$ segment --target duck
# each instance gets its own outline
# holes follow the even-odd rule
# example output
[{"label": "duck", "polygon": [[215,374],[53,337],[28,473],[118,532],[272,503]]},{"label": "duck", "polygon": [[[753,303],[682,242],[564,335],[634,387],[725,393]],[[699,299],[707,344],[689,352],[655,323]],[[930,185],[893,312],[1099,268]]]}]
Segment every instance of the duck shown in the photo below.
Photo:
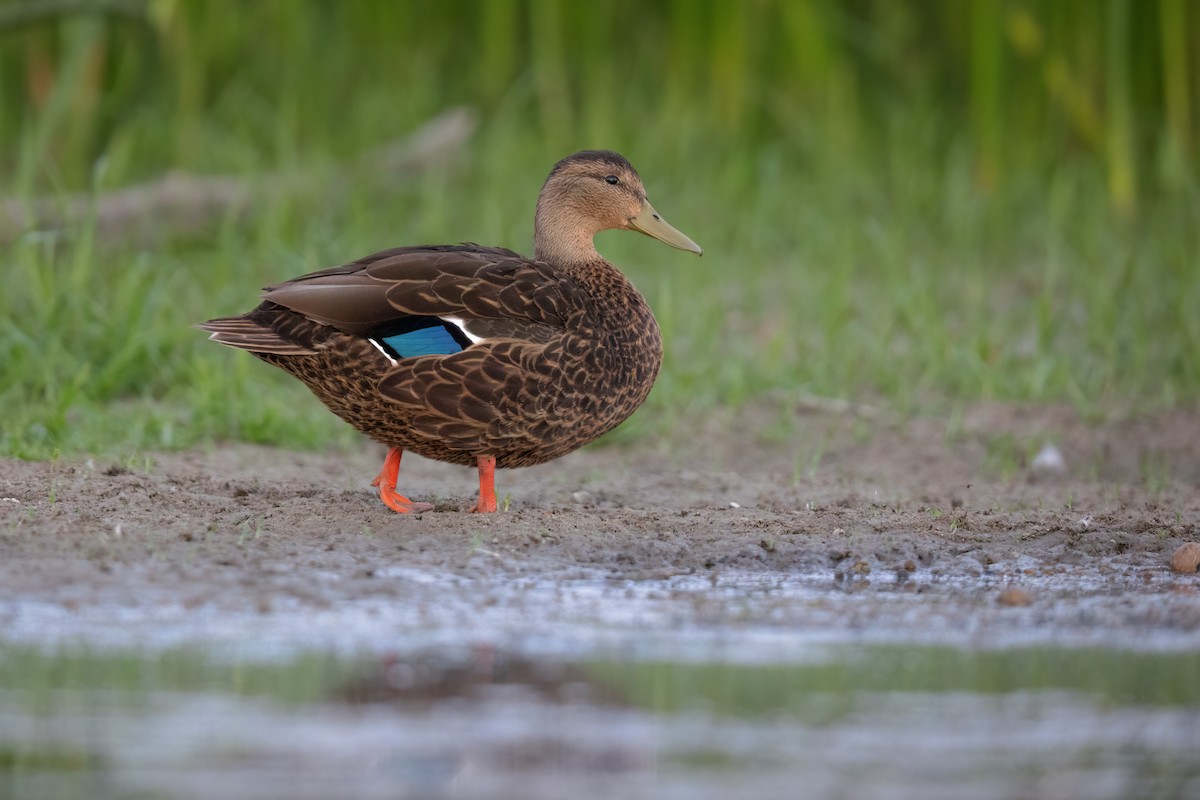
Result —
[{"label": "duck", "polygon": [[385,506],[400,514],[429,511],[433,505],[411,500],[396,490],[403,452],[478,469],[479,493],[473,512],[496,512],[495,470],[544,464],[590,443],[625,421],[646,399],[663,363],[663,339],[649,304],[630,280],[595,249],[594,235],[612,229],[637,231],[678,249],[702,255],[701,247],[665,221],[648,200],[640,175],[625,157],[608,150],[585,150],[558,160],[542,185],[535,208],[532,259],[508,249],[470,243],[396,247],[265,287],[258,306],[243,315],[213,319],[197,325],[219,344],[244,351],[297,377],[335,414],[388,449],[383,466],[372,483]]}]

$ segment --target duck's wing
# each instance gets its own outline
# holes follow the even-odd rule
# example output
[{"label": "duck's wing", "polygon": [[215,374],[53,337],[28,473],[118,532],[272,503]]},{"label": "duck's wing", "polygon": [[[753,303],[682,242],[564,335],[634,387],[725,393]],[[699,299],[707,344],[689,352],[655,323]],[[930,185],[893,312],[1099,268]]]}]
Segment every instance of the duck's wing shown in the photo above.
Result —
[{"label": "duck's wing", "polygon": [[470,341],[499,338],[546,342],[562,328],[570,308],[581,301],[579,288],[543,263],[531,261],[510,250],[467,245],[393,248],[347,264],[326,269],[266,287],[261,307],[243,316],[210,321],[199,326],[221,343],[252,351],[295,355],[313,352],[312,336],[291,336],[291,327],[276,316],[266,325],[265,312],[282,307],[316,323],[353,336],[370,337],[408,318],[440,318],[459,326]]}]

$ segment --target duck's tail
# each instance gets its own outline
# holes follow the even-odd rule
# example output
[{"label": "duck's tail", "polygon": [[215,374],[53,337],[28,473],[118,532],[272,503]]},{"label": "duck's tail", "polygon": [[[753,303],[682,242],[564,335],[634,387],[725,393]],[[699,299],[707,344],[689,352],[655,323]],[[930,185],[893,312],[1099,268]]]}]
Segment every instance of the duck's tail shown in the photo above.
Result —
[{"label": "duck's tail", "polygon": [[209,339],[224,345],[256,353],[266,353],[289,356],[314,354],[315,350],[288,340],[272,329],[244,316],[212,319],[203,323],[196,324],[195,327],[210,333]]}]

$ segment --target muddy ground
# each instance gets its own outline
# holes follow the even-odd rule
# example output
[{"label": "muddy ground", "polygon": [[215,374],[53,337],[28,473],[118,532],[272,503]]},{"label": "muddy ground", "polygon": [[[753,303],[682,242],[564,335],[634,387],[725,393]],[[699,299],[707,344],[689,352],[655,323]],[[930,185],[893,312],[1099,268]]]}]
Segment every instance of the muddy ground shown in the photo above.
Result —
[{"label": "muddy ground", "polygon": [[[366,442],[356,451],[321,454],[232,445],[134,460],[64,459],[56,463],[0,462],[0,624],[11,640],[109,636],[138,639],[139,631],[186,631],[189,620],[208,620],[196,636],[238,638],[286,629],[296,642],[322,646],[353,629],[370,639],[371,622],[339,623],[336,609],[369,606],[390,632],[453,628],[465,636],[528,635],[561,625],[705,632],[731,626],[823,636],[937,638],[971,642],[1031,638],[1096,640],[1194,647],[1200,643],[1200,578],[1170,571],[1170,554],[1185,541],[1200,540],[1200,414],[1181,412],[1093,425],[1062,409],[986,406],[952,419],[890,420],[868,409],[778,407],[712,419],[683,441],[644,440],[589,449],[543,467],[499,473],[496,488],[509,509],[495,516],[464,513],[473,504],[474,471],[405,456],[399,489],[415,499],[435,501],[437,510],[407,517],[387,511],[367,485],[381,463],[383,449]],[[1034,465],[1045,444],[1057,446],[1063,464]],[[587,601],[577,591],[584,585],[600,594]],[[799,594],[771,590],[786,584],[805,590]]]},{"label": "muddy ground", "polygon": [[[326,798],[794,797],[799,785],[812,797],[1053,798],[1195,797],[1200,789],[1192,663],[1200,647],[1200,575],[1175,573],[1167,566],[1177,546],[1200,539],[1200,415],[1181,412],[1092,426],[1063,410],[980,407],[960,416],[898,421],[874,409],[809,403],[712,417],[683,438],[637,438],[586,450],[544,467],[498,475],[505,513],[473,515],[474,471],[405,456],[399,488],[436,510],[406,517],[387,510],[368,487],[384,456],[375,445],[322,455],[234,445],[127,460],[0,461],[0,759],[0,795],[16,797]],[[262,668],[281,697],[309,686],[316,694],[300,706],[244,693]],[[193,663],[213,664],[221,683],[198,692]]]}]

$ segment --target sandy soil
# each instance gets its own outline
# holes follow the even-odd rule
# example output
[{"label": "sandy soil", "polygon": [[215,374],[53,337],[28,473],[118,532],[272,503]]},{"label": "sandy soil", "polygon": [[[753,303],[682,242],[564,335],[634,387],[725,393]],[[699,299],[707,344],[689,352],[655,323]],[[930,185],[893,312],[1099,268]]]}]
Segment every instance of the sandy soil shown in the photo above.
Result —
[{"label": "sandy soil", "polygon": [[[706,606],[690,591],[684,616],[697,626],[731,623],[837,629],[917,630],[932,610],[977,620],[1007,605],[1015,610],[1006,628],[1085,629],[1138,638],[1156,630],[1191,646],[1200,641],[1200,577],[1170,572],[1170,555],[1182,542],[1200,540],[1200,414],[1180,412],[1092,427],[1065,410],[980,407],[955,420],[919,419],[900,424],[862,410],[806,410],[782,405],[710,421],[689,440],[595,447],[543,467],[500,473],[497,492],[512,499],[507,511],[493,516],[463,513],[473,502],[474,472],[406,456],[399,489],[415,499],[435,501],[436,511],[404,517],[384,508],[369,488],[383,453],[371,443],[352,453],[296,453],[239,445],[156,456],[133,464],[68,459],[58,463],[0,462],[0,623],[16,624],[34,609],[201,609],[258,614],[315,612],[358,600],[384,605],[447,600],[459,590],[452,581],[434,592],[413,575],[456,576],[511,590],[475,593],[475,608],[519,607],[520,586],[566,585],[585,576],[629,586],[704,578],[713,588],[757,575],[805,581],[811,592],[801,606],[737,603],[737,592],[724,592],[719,606]],[[1064,458],[1062,469],[1035,467],[1031,457],[1052,442]],[[867,599],[850,614],[837,598]],[[891,599],[903,593],[916,599],[899,607]],[[1102,606],[1074,603],[1086,595]]]}]

